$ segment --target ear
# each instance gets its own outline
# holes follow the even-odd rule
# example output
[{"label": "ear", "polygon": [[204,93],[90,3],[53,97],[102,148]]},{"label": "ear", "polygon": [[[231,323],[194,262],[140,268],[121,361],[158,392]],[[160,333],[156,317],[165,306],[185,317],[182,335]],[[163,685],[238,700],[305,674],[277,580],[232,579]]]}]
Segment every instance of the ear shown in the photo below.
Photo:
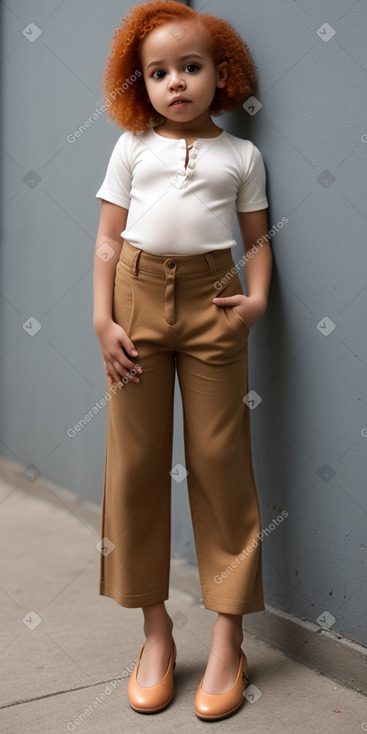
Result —
[{"label": "ear", "polygon": [[228,63],[227,61],[223,61],[218,64],[217,69],[217,82],[216,86],[219,88],[225,88],[228,77]]}]

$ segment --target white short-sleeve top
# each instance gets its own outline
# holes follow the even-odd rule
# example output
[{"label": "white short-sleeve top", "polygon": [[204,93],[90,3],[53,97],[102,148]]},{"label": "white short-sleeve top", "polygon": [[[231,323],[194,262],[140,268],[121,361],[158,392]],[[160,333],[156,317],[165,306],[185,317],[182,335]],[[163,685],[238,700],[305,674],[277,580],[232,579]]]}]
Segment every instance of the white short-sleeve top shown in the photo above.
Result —
[{"label": "white short-sleeve top", "polygon": [[232,231],[234,211],[249,212],[267,208],[268,203],[265,191],[266,175],[262,156],[258,148],[249,140],[241,139],[223,130],[218,136],[210,138],[197,138],[189,151],[188,165],[185,169],[186,151],[186,140],[165,137],[152,128],[141,132],[124,131],[118,139],[110,157],[104,181],[95,196],[128,209],[126,226],[120,235],[136,247],[155,254],[199,254],[217,249],[231,248],[236,246]]}]

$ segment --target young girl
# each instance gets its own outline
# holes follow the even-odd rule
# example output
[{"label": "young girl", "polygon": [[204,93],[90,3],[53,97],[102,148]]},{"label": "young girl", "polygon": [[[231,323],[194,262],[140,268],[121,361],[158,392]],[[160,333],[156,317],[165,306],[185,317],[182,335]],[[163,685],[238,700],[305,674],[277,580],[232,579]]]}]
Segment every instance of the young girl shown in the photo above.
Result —
[{"label": "young girl", "polygon": [[[272,264],[271,246],[260,239],[268,232],[265,170],[261,154],[251,141],[232,136],[214,123],[211,116],[236,107],[252,93],[256,69],[245,43],[227,21],[199,13],[173,0],[162,0],[135,5],[115,31],[103,79],[109,117],[124,129],[113,150],[103,183],[96,196],[102,200],[94,261],[94,325],[101,347],[109,388],[105,474],[102,513],[102,548],[99,592],[125,607],[143,608],[145,641],[128,684],[128,702],[138,712],[149,713],[162,710],[172,701],[176,646],[172,634],[173,623],[163,603],[169,598],[171,482],[187,478],[203,605],[219,614],[214,625],[208,665],[196,693],[194,710],[201,719],[220,719],[239,709],[248,680],[247,660],[242,648],[242,614],[265,610],[262,583],[259,505],[252,463],[248,402],[248,338],[251,328],[266,311]],[[176,369],[182,397],[184,417],[185,465],[172,466],[173,397]],[[231,233],[235,209],[247,257],[235,264],[230,250],[237,245]],[[245,265],[247,296],[243,292],[237,271]]]}]

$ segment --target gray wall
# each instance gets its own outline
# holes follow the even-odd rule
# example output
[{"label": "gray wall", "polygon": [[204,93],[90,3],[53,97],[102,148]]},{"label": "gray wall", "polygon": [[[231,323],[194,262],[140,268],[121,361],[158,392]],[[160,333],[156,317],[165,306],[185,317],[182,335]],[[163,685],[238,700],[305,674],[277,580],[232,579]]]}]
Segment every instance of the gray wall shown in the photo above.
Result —
[{"label": "gray wall", "polygon": [[[246,39],[260,71],[255,95],[263,107],[252,117],[243,108],[214,120],[234,135],[251,138],[263,154],[268,176],[269,224],[275,224],[285,216],[289,221],[273,238],[274,268],[267,313],[253,328],[249,339],[250,386],[262,400],[252,412],[253,455],[264,528],[284,509],[289,516],[263,540],[265,602],[313,622],[326,610],[330,629],[365,645],[367,506],[365,487],[367,417],[365,409],[366,355],[365,325],[366,301],[365,215],[367,135],[364,94],[367,65],[365,39],[367,26],[363,1],[287,2],[282,1],[192,2],[193,8],[226,17]],[[92,262],[100,205],[95,197],[119,130],[102,114],[74,144],[66,140],[92,113],[101,101],[100,81],[114,28],[129,8],[128,2],[63,3],[47,2],[18,3],[15,10],[2,4],[3,101],[1,127],[3,154],[1,256],[2,321],[0,373],[3,389],[0,434],[2,456],[40,473],[40,480],[50,480],[100,504],[104,473],[106,406],[73,439],[66,434],[107,392],[100,349],[92,324]],[[172,554],[196,561],[185,482],[173,485]],[[184,463],[181,403],[176,383],[174,463]],[[315,32],[327,22],[336,32],[327,42]],[[33,22],[42,32],[37,39],[24,31]],[[236,262],[243,252],[240,243],[233,254]],[[336,326],[328,334],[325,317]]]},{"label": "gray wall", "polygon": [[[252,412],[253,454],[262,511],[262,525],[265,529],[283,508],[289,516],[264,539],[264,584],[267,603],[313,622],[326,610],[331,629],[366,645],[365,611],[367,607],[366,390],[367,363],[366,336],[366,143],[366,18],[364,2],[246,2],[233,0],[225,6],[217,0],[207,4],[196,2],[193,7],[224,16],[239,30],[251,48],[260,75],[254,95],[263,106],[253,117],[241,109],[222,120],[229,132],[252,139],[262,152],[267,170],[270,225],[285,216],[290,221],[273,237],[274,268],[267,313],[253,328],[249,340],[250,386],[263,400]],[[327,22],[336,32],[328,41],[321,40],[316,31]],[[335,325],[330,333],[325,318]]]}]

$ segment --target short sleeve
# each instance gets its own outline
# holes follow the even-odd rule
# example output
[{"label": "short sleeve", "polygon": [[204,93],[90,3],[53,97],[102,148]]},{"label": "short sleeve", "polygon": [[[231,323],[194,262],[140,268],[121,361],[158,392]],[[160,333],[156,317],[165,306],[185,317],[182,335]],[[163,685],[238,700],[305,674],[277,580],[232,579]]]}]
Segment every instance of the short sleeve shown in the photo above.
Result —
[{"label": "short sleeve", "polygon": [[129,208],[131,196],[130,196],[132,175],[131,170],[131,136],[128,131],[120,136],[115,145],[110,158],[104,180],[96,194],[96,198],[104,199],[127,209]]},{"label": "short sleeve", "polygon": [[249,163],[244,180],[241,184],[238,190],[238,194],[236,202],[236,211],[241,212],[247,212],[260,210],[268,207],[268,201],[266,195],[266,173],[262,156],[258,148],[252,144],[252,150]]}]

